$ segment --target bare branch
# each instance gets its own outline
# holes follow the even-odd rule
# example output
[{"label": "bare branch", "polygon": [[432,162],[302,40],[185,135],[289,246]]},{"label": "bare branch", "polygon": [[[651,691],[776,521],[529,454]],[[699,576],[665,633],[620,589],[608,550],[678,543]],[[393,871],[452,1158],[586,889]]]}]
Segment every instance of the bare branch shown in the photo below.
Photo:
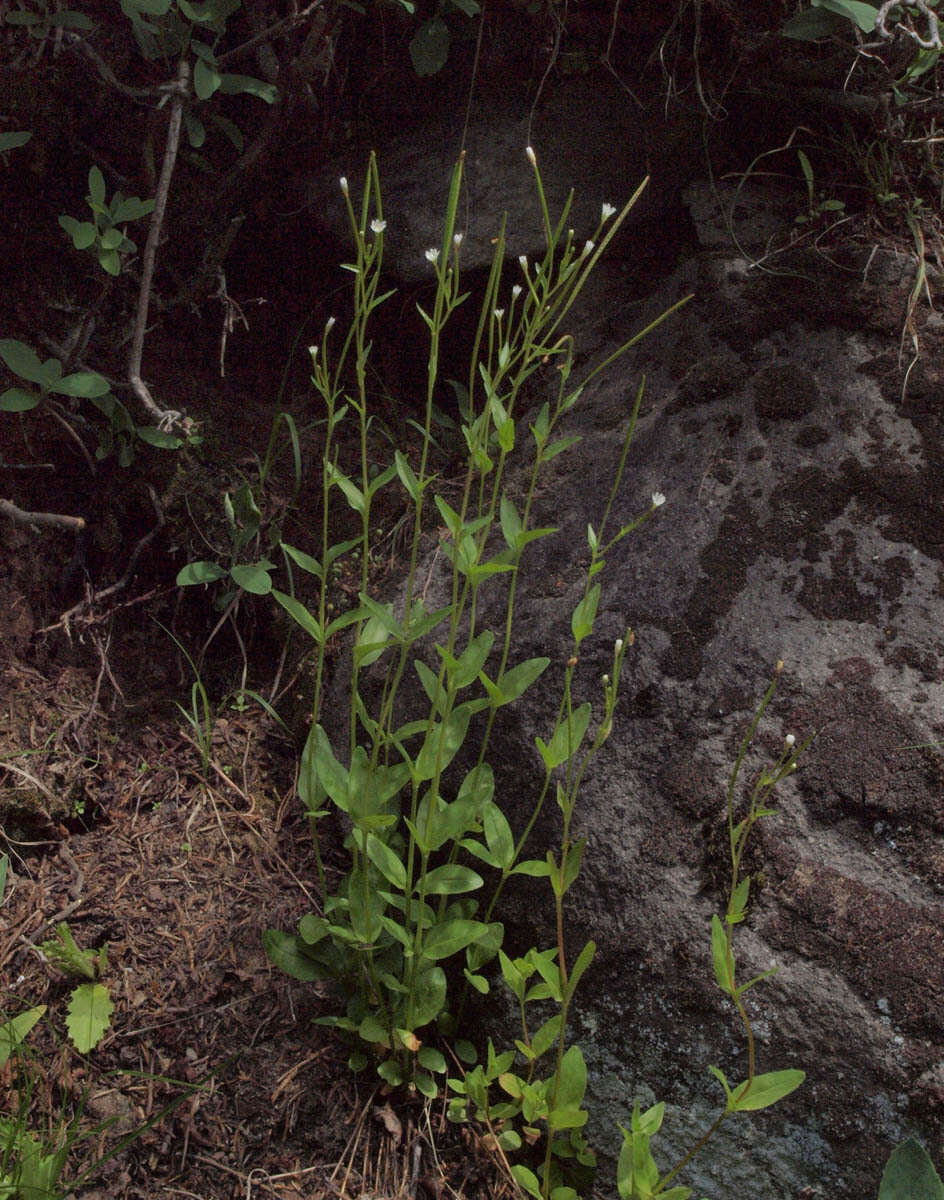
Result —
[{"label": "bare branch", "polygon": [[83,529],[86,523],[82,517],[44,512],[31,512],[23,510],[8,500],[0,498],[0,513],[18,523],[36,526],[46,526],[62,528],[77,532]]},{"label": "bare branch", "polygon": [[161,429],[171,429],[182,423],[181,413],[171,410],[163,410],[154,401],[146,384],[141,377],[141,365],[151,290],[157,251],[179,144],[184,102],[189,90],[190,68],[186,59],[181,58],[178,67],[178,78],[172,98],[162,167],[156,190],[153,210],[143,257],[141,282],[128,369],[128,378],[134,392]]}]

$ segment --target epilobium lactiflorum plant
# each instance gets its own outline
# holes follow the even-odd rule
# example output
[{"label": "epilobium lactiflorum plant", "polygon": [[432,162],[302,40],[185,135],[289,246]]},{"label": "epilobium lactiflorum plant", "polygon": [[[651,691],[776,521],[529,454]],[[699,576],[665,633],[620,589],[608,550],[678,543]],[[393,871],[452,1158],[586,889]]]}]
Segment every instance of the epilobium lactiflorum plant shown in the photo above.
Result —
[{"label": "epilobium lactiflorum plant", "polygon": [[[471,1069],[451,1080],[453,1117],[484,1120],[501,1155],[544,1136],[542,1162],[511,1168],[519,1186],[536,1196],[567,1200],[578,1194],[563,1177],[570,1166],[578,1177],[594,1161],[581,1136],[586,1070],[579,1047],[566,1042],[567,1015],[578,983],[595,953],[589,942],[570,963],[563,937],[563,899],[579,873],[584,844],[571,830],[582,781],[611,730],[624,657],[634,638],[630,629],[615,645],[595,719],[592,704],[572,698],[582,643],[593,634],[606,554],[666,502],[658,492],[614,532],[610,518],[643,394],[638,390],[610,496],[597,528],[588,528],[590,559],[583,596],[571,615],[572,642],[555,722],[537,742],[530,812],[521,835],[515,836],[489,764],[489,743],[500,709],[519,700],[548,671],[549,658],[513,659],[518,571],[527,546],[556,532],[534,524],[534,497],[544,467],[576,442],[559,428],[589,382],[675,309],[642,331],[575,383],[572,343],[561,324],[642,189],[620,210],[605,204],[591,239],[578,242],[566,225],[571,201],[552,224],[535,158],[529,149],[548,247],[539,263],[520,257],[507,286],[504,229],[499,231],[470,354],[463,417],[467,470],[455,505],[435,491],[430,456],[434,393],[449,319],[468,297],[460,291],[461,232],[455,230],[463,162],[454,171],[441,244],[425,251],[437,279],[433,302],[419,312],[429,332],[424,438],[413,461],[399,450],[380,472],[368,460],[370,320],[389,294],[379,291],[386,223],[375,160],[371,158],[360,204],[356,209],[346,179],[340,182],[353,233],[354,314],[348,330],[335,333],[330,319],[312,355],[314,385],[326,412],[319,557],[281,543],[285,566],[311,573],[319,583],[313,608],[277,588],[271,593],[316,644],[314,721],[303,752],[298,786],[314,835],[320,885],[320,911],[304,915],[295,934],[269,930],[265,946],[272,961],[299,980],[334,980],[346,1001],[345,1011],[324,1020],[352,1039],[351,1067],[373,1066],[384,1081],[435,1096],[447,1066],[431,1035],[456,1031],[455,1014],[468,991],[487,994],[494,960],[521,1008],[522,1034],[515,1049],[497,1053],[490,1042],[484,1064],[461,1038],[452,1047]],[[412,530],[401,597],[395,604],[371,593],[372,502],[389,485],[403,488]],[[556,945],[513,959],[504,952],[500,897],[512,875],[545,877],[551,886]],[[350,688],[344,744],[333,744],[320,721],[327,641],[351,628]],[[745,1020],[730,949],[727,929],[743,917],[748,883],[736,878],[743,842],[764,811],[752,804],[750,819],[731,828],[734,881],[726,922],[714,936],[716,974]],[[682,1196],[688,1189],[665,1190],[646,1168],[649,1137],[659,1128],[655,1110],[634,1118],[619,1179],[623,1197]],[[452,568],[448,602],[429,609],[419,568],[423,521],[435,512],[443,532],[440,547]],[[334,808],[346,817],[349,869],[330,889],[318,849],[318,822]],[[362,567],[356,609],[333,617],[326,595],[333,563],[356,551]],[[560,843],[526,859],[527,841],[550,794],[561,814]],[[522,387],[546,363],[557,367],[553,395],[527,420],[522,412]],[[745,1083],[727,1091],[730,1112],[751,1107],[763,1090],[769,1104],[776,1098],[753,1070]],[[496,630],[481,625],[483,588],[503,587],[504,617]],[[356,514],[358,536],[333,545],[331,513],[338,502]],[[350,474],[339,465],[339,429],[353,422],[361,461]],[[410,673],[415,674],[425,700],[402,722],[397,699]],[[556,1001],[558,1012],[533,1031],[526,1008],[539,999]],[[511,456],[525,466],[523,483],[510,486]],[[380,688],[363,683],[368,668],[384,679]],[[500,1105],[489,1096],[492,1083],[504,1092]],[[419,652],[432,638],[435,659]]]},{"label": "epilobium lactiflorum plant", "polygon": [[[434,492],[429,462],[433,400],[444,333],[455,310],[468,298],[460,292],[460,235],[455,226],[462,175],[461,161],[453,174],[441,246],[426,251],[438,284],[429,310],[420,310],[429,333],[424,439],[416,462],[398,450],[385,470],[372,474],[367,457],[369,322],[385,297],[379,290],[385,223],[376,165],[372,158],[358,212],[345,179],[340,182],[356,246],[353,260],[354,316],[337,349],[330,320],[319,345],[312,347],[313,382],[327,413],[320,557],[283,545],[285,560],[320,580],[320,599],[313,612],[279,589],[272,592],[317,646],[315,715],[321,710],[325,645],[343,627],[354,626],[347,745],[334,747],[316,719],[303,753],[299,789],[314,826],[332,804],[349,820],[350,871],[331,893],[321,872],[322,911],[304,916],[296,934],[269,932],[266,948],[274,961],[298,978],[343,980],[349,1005],[332,1023],[360,1039],[355,1065],[373,1057],[383,1078],[433,1094],[446,1062],[422,1033],[452,1007],[444,963],[459,960],[467,986],[484,993],[490,986],[483,969],[498,955],[503,935],[494,900],[520,864],[524,838],[515,841],[488,763],[489,740],[499,709],[518,700],[546,671],[548,658],[512,661],[517,571],[528,544],[555,531],[533,526],[533,501],[541,470],[577,439],[560,436],[559,425],[590,379],[641,337],[644,330],[575,386],[572,342],[561,324],[636,197],[617,214],[607,205],[591,240],[578,242],[565,226],[571,202],[552,225],[534,156],[529,152],[544,217],[547,250],[541,262],[517,261],[514,286],[504,287],[504,230],[499,232],[470,357],[463,434],[468,454],[464,485],[456,507]],[[543,765],[527,834],[550,792],[572,807],[587,751],[600,745],[612,719],[621,651],[606,696],[602,730],[590,735],[591,706],[570,703],[570,666],[556,725],[538,747]],[[382,487],[401,486],[411,509],[412,533],[402,600],[395,606],[370,594],[371,505]],[[437,509],[452,574],[451,602],[430,612],[424,602],[417,567],[424,519]],[[655,511],[651,502],[612,536],[590,530],[592,558],[586,593],[573,615],[574,655],[593,628],[605,551]],[[326,600],[328,573],[336,558],[357,549],[362,567],[359,607],[331,621]],[[521,388],[547,362],[557,366],[555,393],[525,425],[521,411]],[[395,699],[408,671],[417,673],[427,707],[404,725],[395,722]],[[506,618],[498,631],[479,626],[480,591],[499,582],[506,586]],[[343,421],[355,423],[362,455],[356,474],[338,467],[337,433]],[[336,546],[330,540],[332,503],[340,500],[356,513],[359,537]],[[449,771],[477,714],[481,738],[473,767],[458,779]],[[371,709],[361,691],[362,672],[383,658],[387,665],[382,695]],[[506,484],[506,468],[515,449],[531,460],[527,481],[517,494]],[[438,671],[416,656],[416,645],[435,635]],[[577,869],[580,846],[567,848],[563,866],[542,863],[542,872]],[[638,397],[620,465],[624,463],[639,402]]]}]

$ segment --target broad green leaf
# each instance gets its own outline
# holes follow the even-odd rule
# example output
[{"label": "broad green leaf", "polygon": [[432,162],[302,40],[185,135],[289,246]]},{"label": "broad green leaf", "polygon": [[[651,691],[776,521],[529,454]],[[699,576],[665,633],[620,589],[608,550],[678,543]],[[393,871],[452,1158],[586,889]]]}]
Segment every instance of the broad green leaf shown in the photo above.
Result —
[{"label": "broad green leaf", "polygon": [[511,1168],[511,1172],[515,1180],[526,1192],[537,1200],[542,1200],[542,1193],[538,1179],[534,1172],[522,1164],[514,1164]]},{"label": "broad green leaf", "polygon": [[96,226],[90,222],[80,222],[68,215],[63,214],[58,217],[60,226],[71,236],[75,249],[82,251],[88,249],[95,241],[97,234]]},{"label": "broad green leaf", "polygon": [[771,1106],[798,1088],[805,1080],[805,1071],[794,1069],[787,1069],[779,1071],[756,1075],[752,1081],[745,1081],[734,1089],[728,1103],[728,1111],[757,1111]]},{"label": "broad green leaf", "polygon": [[569,973],[568,982],[568,994],[572,996],[576,989],[583,974],[592,961],[596,948],[595,942],[591,940],[585,944]]},{"label": "broad green leaf", "polygon": [[109,274],[116,277],[120,274],[121,267],[120,258],[116,251],[111,251],[101,250],[98,255],[98,260],[101,267]]},{"label": "broad green leaf", "polygon": [[466,702],[455,707],[445,722],[437,721],[431,723],[422,747],[414,763],[414,777],[419,781],[432,779],[437,773],[445,770],[463,744],[471,716],[485,706],[486,700]]},{"label": "broad green leaf", "polygon": [[0,1070],[4,1067],[12,1054],[46,1012],[46,1005],[41,1005],[25,1011],[0,1025]]},{"label": "broad green leaf", "polygon": [[726,919],[726,923],[730,925],[738,923],[743,920],[749,897],[750,881],[750,876],[747,876],[739,882],[732,895]]},{"label": "broad green leaf", "polygon": [[535,739],[540,754],[548,771],[552,770],[566,762],[577,752],[588,727],[591,711],[591,704],[587,701],[572,713],[570,720],[563,719],[554,733],[548,746],[539,738]]},{"label": "broad green leaf", "polygon": [[434,17],[423,22],[409,43],[409,52],[416,75],[421,77],[433,75],[440,71],[447,61],[450,42],[449,29],[440,17]]},{"label": "broad green leaf", "polygon": [[109,392],[110,386],[107,380],[99,374],[92,372],[77,372],[60,378],[50,389],[56,393],[72,397],[90,398],[102,396]]},{"label": "broad green leaf", "polygon": [[110,1024],[110,1018],[114,1007],[107,988],[100,983],[87,983],[80,985],[73,991],[67,1011],[66,1025],[70,1038],[80,1053],[87,1053],[99,1044]]},{"label": "broad green leaf", "polygon": [[112,210],[112,219],[117,224],[133,221],[151,213],[154,207],[154,200],[142,200],[137,197],[128,197],[120,201]]},{"label": "broad green leaf", "polygon": [[305,915],[300,919],[298,927],[299,931],[299,937],[309,946],[316,945],[330,934],[330,926],[325,918],[310,913]]},{"label": "broad green leaf", "polygon": [[218,113],[210,113],[210,120],[217,126],[230,142],[239,154],[243,153],[245,140],[238,126],[231,120]]},{"label": "broad green leaf", "polygon": [[179,571],[176,580],[177,586],[189,586],[214,582],[225,577],[228,572],[218,564],[210,561],[196,561],[188,564]]},{"label": "broad green leaf", "polygon": [[[451,864],[447,863],[428,872],[425,878],[425,891],[427,895],[436,895],[459,894],[478,889],[483,886],[483,878],[474,871],[460,864]],[[421,884],[417,883],[414,891],[419,894]]]},{"label": "broad green leaf", "polygon": [[865,33],[871,33],[874,29],[878,10],[877,6],[860,0],[811,0],[813,7],[824,9],[847,19],[855,24]]},{"label": "broad green leaf", "polygon": [[31,131],[16,131],[12,132],[0,133],[0,155],[13,149],[21,147],[29,141],[33,135]]},{"label": "broad green leaf", "polygon": [[41,394],[22,388],[15,387],[5,390],[0,396],[0,411],[13,412],[24,412],[35,408],[42,400]]},{"label": "broad green leaf", "polygon": [[434,1080],[429,1076],[422,1072],[416,1072],[413,1081],[417,1090],[428,1099],[434,1099],[438,1094],[438,1088]]},{"label": "broad green leaf", "polygon": [[113,227],[105,230],[101,235],[100,243],[103,250],[117,250],[122,244],[124,237],[121,230]]},{"label": "broad green leaf", "polygon": [[371,833],[367,837],[366,848],[368,856],[384,877],[396,888],[403,890],[407,883],[406,870],[403,864],[391,848]]},{"label": "broad green leaf", "polygon": [[320,646],[325,639],[325,634],[320,624],[304,605],[295,598],[273,588],[272,595],[275,599],[289,614],[304,631]]},{"label": "broad green leaf", "polygon": [[439,960],[450,957],[462,950],[487,929],[482,922],[465,919],[453,919],[433,926],[424,936],[422,946],[423,953],[428,959]]},{"label": "broad green leaf", "polygon": [[502,534],[506,543],[510,549],[515,550],[517,546],[518,538],[522,530],[522,523],[514,504],[507,494],[503,494],[500,507],[500,517]]},{"label": "broad green leaf", "polygon": [[558,1130],[572,1128],[581,1128],[586,1124],[589,1114],[584,1108],[559,1106],[553,1109],[548,1116],[548,1124],[551,1129]]},{"label": "broad green leaf", "polygon": [[413,996],[413,1022],[415,1029],[427,1024],[439,1016],[445,1005],[447,986],[445,974],[441,967],[435,966],[418,972],[415,981]]},{"label": "broad green leaf", "polygon": [[389,1048],[390,1042],[389,1033],[374,1014],[369,1014],[362,1019],[358,1029],[358,1035],[363,1040],[369,1043],[382,1045]]},{"label": "broad green leaf", "polygon": [[717,984],[722,991],[729,995],[733,995],[733,981],[734,961],[731,953],[728,934],[719,917],[715,913],[712,918],[712,955],[714,972]]},{"label": "broad green leaf", "polygon": [[877,1200],[944,1200],[944,1185],[929,1156],[921,1144],[914,1137],[910,1137],[893,1150],[883,1173]]},{"label": "broad green leaf", "polygon": [[161,449],[173,450],[180,449],[185,439],[168,431],[149,425],[147,426],[135,426],[135,433],[140,440],[153,447]]},{"label": "broad green leaf", "polygon": [[200,100],[207,100],[220,88],[222,81],[222,75],[202,58],[198,58],[195,64],[193,77],[195,93]]},{"label": "broad green leaf", "polygon": [[587,636],[592,632],[601,593],[600,584],[595,584],[579,602],[572,615],[571,626],[574,638],[578,645]]},{"label": "broad green leaf", "polygon": [[48,386],[50,374],[33,349],[24,343],[14,339],[0,339],[0,356],[13,373],[31,383]]},{"label": "broad green leaf", "polygon": [[414,504],[420,499],[421,491],[419,482],[409,462],[400,450],[396,450],[395,455],[396,470],[404,487]]},{"label": "broad green leaf", "polygon": [[557,1101],[558,1106],[565,1108],[579,1108],[584,1098],[587,1082],[587,1071],[581,1048],[575,1044],[568,1048],[561,1059]]},{"label": "broad green leaf", "polygon": [[365,501],[364,494],[356,484],[331,463],[325,463],[325,473],[330,483],[339,487],[347,499],[350,507],[359,513],[363,513],[365,508]]},{"label": "broad green leaf", "polygon": [[339,808],[346,812],[348,807],[349,773],[336,759],[326,733],[320,724],[316,724],[310,730],[305,749],[311,756],[311,761],[318,778],[325,791]]},{"label": "broad green leaf", "polygon": [[267,103],[272,104],[278,99],[278,89],[273,85],[251,76],[237,74],[225,73],[221,77],[220,89],[221,94],[235,94],[244,93],[253,95]]},{"label": "broad green leaf", "polygon": [[279,547],[301,568],[319,579],[323,578],[323,570],[317,559],[290,545],[282,542]]},{"label": "broad green leaf", "polygon": [[424,1046],[420,1048],[417,1057],[419,1062],[426,1070],[438,1073],[444,1073],[447,1068],[447,1063],[445,1058],[441,1052],[430,1046]]},{"label": "broad green leaf", "polygon": [[514,859],[514,840],[510,826],[503,812],[494,802],[489,802],[484,811],[483,818],[483,826],[487,844],[491,855],[492,864],[503,870],[511,866]]},{"label": "broad green leaf", "polygon": [[[192,113],[188,112],[184,114],[184,122],[189,145],[195,150],[202,148],[206,140],[206,129],[202,121]],[[198,63],[198,67],[203,64]]]},{"label": "broad green leaf", "polygon": [[437,713],[442,716],[446,709],[447,697],[445,686],[440,684],[438,677],[422,660],[416,659],[414,663],[414,667],[429,701],[434,707]]},{"label": "broad green leaf", "polygon": [[466,687],[476,679],[486,660],[494,642],[494,634],[490,631],[483,631],[471,641],[457,661],[441,647],[437,645],[436,650],[446,663],[451,684],[457,691]]},{"label": "broad green leaf", "polygon": [[97,166],[93,165],[90,169],[88,179],[88,183],[91,201],[94,206],[104,207],[106,191],[104,178],[102,172]]},{"label": "broad green leaf", "polygon": [[535,1058],[542,1056],[558,1040],[561,1026],[561,1013],[556,1013],[537,1030],[533,1036],[531,1046]]}]

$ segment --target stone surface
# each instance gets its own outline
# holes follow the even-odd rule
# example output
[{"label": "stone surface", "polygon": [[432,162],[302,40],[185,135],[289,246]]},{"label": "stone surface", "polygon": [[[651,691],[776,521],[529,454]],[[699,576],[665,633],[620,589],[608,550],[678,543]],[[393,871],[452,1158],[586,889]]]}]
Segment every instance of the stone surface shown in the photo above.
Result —
[{"label": "stone surface", "polygon": [[490,265],[496,236],[506,213],[508,257],[544,252],[542,215],[532,169],[524,153],[529,144],[537,155],[552,222],[556,220],[572,188],[577,194],[566,226],[574,228],[579,245],[596,234],[603,202],[623,205],[648,173],[652,179],[629,221],[658,220],[675,199],[696,158],[690,153],[699,125],[690,117],[643,114],[627,103],[625,92],[601,66],[582,77],[551,78],[539,101],[499,62],[476,83],[465,140],[454,102],[436,105],[386,133],[376,147],[366,141],[352,144],[308,181],[308,204],[344,244],[350,240],[349,222],[338,185],[339,176],[347,177],[358,213],[369,150],[376,148],[384,202],[386,267],[404,284],[432,279],[434,273],[424,254],[442,243],[443,221],[452,173],[461,149],[465,147],[464,190],[457,214],[456,230],[463,232],[462,269],[473,271]]}]

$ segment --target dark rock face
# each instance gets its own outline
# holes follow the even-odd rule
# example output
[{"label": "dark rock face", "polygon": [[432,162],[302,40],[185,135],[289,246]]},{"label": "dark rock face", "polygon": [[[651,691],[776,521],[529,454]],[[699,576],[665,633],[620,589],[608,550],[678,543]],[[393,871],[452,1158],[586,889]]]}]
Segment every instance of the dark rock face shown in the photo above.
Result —
[{"label": "dark rock face", "polygon": [[[727,251],[702,190],[691,199],[705,245],[636,306],[633,324],[620,304],[624,265],[604,263],[573,326],[577,342],[597,360],[687,292],[694,300],[585,392],[568,429],[583,441],[554,461],[541,492],[535,524],[559,526],[558,536],[530,546],[519,580],[512,662],[547,654],[553,663],[526,703],[509,707],[489,756],[509,818],[523,824],[540,764],[533,740],[551,729],[570,643],[570,614],[582,594],[588,521],[598,526],[640,374],[647,375],[646,400],[613,516],[614,528],[646,509],[655,490],[668,499],[643,529],[609,553],[595,635],[584,645],[579,699],[599,700],[599,678],[610,667],[613,639],[634,627],[614,732],[585,783],[577,831],[589,838],[581,880],[568,896],[572,955],[592,936],[599,952],[581,987],[574,1031],[591,1067],[591,1136],[614,1154],[636,1095],[670,1102],[657,1159],[667,1169],[708,1126],[718,1111],[720,1090],[706,1071],[714,1063],[739,1080],[747,1057],[736,1016],[713,982],[709,945],[710,915],[725,905],[725,782],[776,660],[785,660],[784,678],[745,770],[745,781],[778,755],[786,733],[814,740],[778,796],[779,814],[760,826],[746,868],[756,877],[751,910],[734,943],[742,980],[777,964],[778,973],[748,994],[761,1071],[797,1066],[808,1072],[804,1087],[766,1114],[730,1120],[680,1180],[711,1199],[787,1200],[804,1194],[859,1200],[876,1195],[883,1163],[895,1142],[916,1131],[939,1162],[944,1062],[944,749],[944,651],[944,374],[939,365],[941,331],[928,325],[915,389],[903,397],[896,322],[905,292],[805,255],[782,261],[783,275],[766,275]],[[550,897],[531,879],[510,899],[509,934],[515,949],[552,944]],[[555,819],[547,813],[535,829],[535,852],[554,842]],[[504,608],[499,584],[480,610],[497,621]],[[604,1167],[597,1188],[612,1196],[616,1187]],[[430,608],[440,602],[431,565]]]},{"label": "dark rock face", "polygon": [[603,203],[624,203],[648,174],[652,182],[630,216],[630,222],[659,221],[676,202],[680,187],[696,167],[692,152],[699,126],[694,117],[678,115],[668,119],[635,110],[614,78],[600,66],[585,76],[550,80],[538,100],[501,60],[484,69],[474,83],[455,80],[456,88],[474,87],[468,125],[456,100],[429,108],[407,124],[387,131],[378,143],[352,146],[312,177],[308,185],[309,206],[346,245],[349,239],[348,218],[337,182],[341,175],[348,179],[357,212],[369,150],[376,149],[384,198],[385,262],[392,275],[406,284],[432,279],[433,273],[424,251],[439,247],[451,176],[460,151],[465,150],[465,192],[457,214],[456,231],[462,233],[462,267],[468,272],[490,266],[495,238],[507,213],[507,250],[509,257],[542,253],[545,245],[542,216],[532,169],[524,153],[529,144],[537,155],[552,222],[556,220],[572,188],[576,197],[566,225],[574,229],[578,246],[596,233]]}]

